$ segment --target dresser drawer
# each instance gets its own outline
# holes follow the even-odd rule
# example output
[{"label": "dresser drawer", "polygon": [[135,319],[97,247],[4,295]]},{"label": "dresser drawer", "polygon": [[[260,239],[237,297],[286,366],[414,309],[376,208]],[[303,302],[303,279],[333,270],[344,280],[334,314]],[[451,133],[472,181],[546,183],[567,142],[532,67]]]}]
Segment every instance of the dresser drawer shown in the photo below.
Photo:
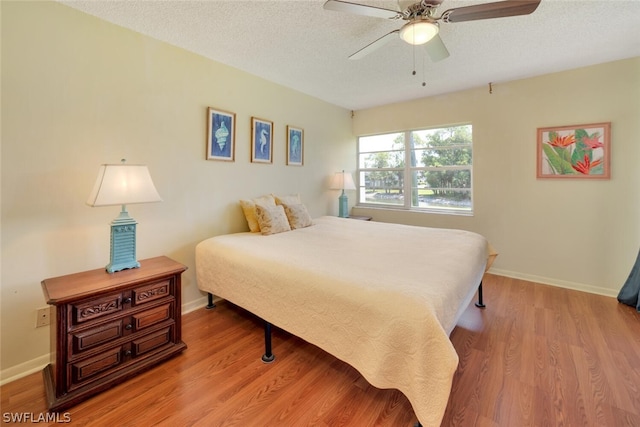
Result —
[{"label": "dresser drawer", "polygon": [[94,298],[69,305],[71,312],[70,314],[73,324],[81,324],[96,319],[121,312],[124,309],[123,304],[131,301],[123,292],[120,292],[97,298]]},{"label": "dresser drawer", "polygon": [[173,303],[167,303],[160,306],[131,315],[132,321],[131,323],[133,331],[138,331],[153,325],[157,324],[173,317]]},{"label": "dresser drawer", "polygon": [[79,353],[123,337],[125,328],[125,319],[120,319],[115,321],[104,324],[97,327],[82,331],[69,334],[72,347],[70,355]]},{"label": "dresser drawer", "polygon": [[132,303],[134,306],[149,303],[173,295],[173,287],[172,279],[166,279],[143,286],[138,287],[132,290]]},{"label": "dresser drawer", "polygon": [[132,341],[131,346],[132,357],[137,357],[168,345],[172,345],[172,343],[174,332],[174,325],[170,326],[143,336]]},{"label": "dresser drawer", "polygon": [[122,363],[125,357],[125,351],[122,346],[119,346],[105,351],[93,357],[69,364],[68,366],[69,386],[69,390],[79,387],[91,380],[100,376],[101,373],[107,373]]}]

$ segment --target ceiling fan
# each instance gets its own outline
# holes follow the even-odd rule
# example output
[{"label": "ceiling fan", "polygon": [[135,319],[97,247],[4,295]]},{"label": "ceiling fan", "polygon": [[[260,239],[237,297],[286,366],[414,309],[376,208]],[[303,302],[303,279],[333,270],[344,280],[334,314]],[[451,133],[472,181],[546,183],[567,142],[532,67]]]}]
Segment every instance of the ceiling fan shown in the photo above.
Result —
[{"label": "ceiling fan", "polygon": [[438,7],[443,0],[397,0],[400,11],[337,0],[328,0],[324,5],[324,9],[386,19],[407,21],[402,27],[383,36],[351,55],[349,59],[360,59],[385,44],[397,34],[406,42],[413,45],[424,45],[428,56],[435,62],[439,61],[448,57],[449,53],[439,35],[439,21],[446,23],[453,23],[513,16],[526,15],[535,11],[541,0],[508,0],[461,7],[446,10],[440,16],[436,16]]}]

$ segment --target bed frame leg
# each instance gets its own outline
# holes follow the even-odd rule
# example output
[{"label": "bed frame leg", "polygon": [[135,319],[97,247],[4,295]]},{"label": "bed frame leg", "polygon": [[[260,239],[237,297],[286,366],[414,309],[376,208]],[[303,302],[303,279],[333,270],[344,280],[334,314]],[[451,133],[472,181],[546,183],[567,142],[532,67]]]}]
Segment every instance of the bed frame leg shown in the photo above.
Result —
[{"label": "bed frame leg", "polygon": [[264,321],[265,339],[265,353],[261,358],[264,363],[269,363],[274,362],[275,356],[272,352],[271,327],[271,323]]},{"label": "bed frame leg", "polygon": [[478,302],[475,303],[475,306],[479,308],[485,308],[486,306],[483,302],[483,295],[482,280],[479,285],[478,292]]},{"label": "bed frame leg", "polygon": [[215,303],[213,302],[214,296],[212,293],[207,293],[208,300],[208,304],[206,305],[206,309],[210,310],[216,307]]}]

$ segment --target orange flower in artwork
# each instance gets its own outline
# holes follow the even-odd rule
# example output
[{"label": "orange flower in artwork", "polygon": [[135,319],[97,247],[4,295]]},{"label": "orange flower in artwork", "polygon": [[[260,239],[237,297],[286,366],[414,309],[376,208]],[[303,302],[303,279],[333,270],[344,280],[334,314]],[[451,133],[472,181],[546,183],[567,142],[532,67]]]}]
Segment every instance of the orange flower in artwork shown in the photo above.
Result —
[{"label": "orange flower in artwork", "polygon": [[583,174],[588,175],[590,174],[591,169],[597,166],[602,163],[602,159],[599,159],[593,162],[589,159],[588,155],[585,154],[584,159],[584,161],[579,161],[574,165],[572,165],[575,170]]},{"label": "orange flower in artwork", "polygon": [[555,147],[559,147],[562,148],[567,147],[575,143],[576,142],[575,137],[573,134],[569,134],[571,135],[564,136],[556,135],[554,139],[549,141],[549,144]]}]

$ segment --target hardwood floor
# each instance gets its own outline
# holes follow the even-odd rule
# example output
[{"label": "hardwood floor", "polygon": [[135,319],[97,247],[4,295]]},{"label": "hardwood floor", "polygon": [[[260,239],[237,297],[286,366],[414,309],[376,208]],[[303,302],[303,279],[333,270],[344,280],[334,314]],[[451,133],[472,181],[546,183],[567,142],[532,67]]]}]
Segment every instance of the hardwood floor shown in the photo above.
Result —
[{"label": "hardwood floor", "polygon": [[[634,308],[619,304],[615,299],[486,274],[483,287],[486,310],[479,310],[471,304],[452,333],[451,339],[460,357],[443,426],[640,426],[640,315]],[[335,426],[411,426],[416,420],[408,400],[398,391],[377,389],[369,385],[354,369],[319,349],[283,331],[274,330],[274,351],[277,360],[271,365],[262,363],[263,343],[262,323],[246,312],[227,303],[221,303],[214,311],[200,309],[183,316],[183,338],[189,347],[184,353],[126,382],[71,408],[68,413],[73,426]],[[36,373],[1,387],[1,409],[4,424],[10,414],[29,413],[36,418],[46,410],[42,375]]]}]

